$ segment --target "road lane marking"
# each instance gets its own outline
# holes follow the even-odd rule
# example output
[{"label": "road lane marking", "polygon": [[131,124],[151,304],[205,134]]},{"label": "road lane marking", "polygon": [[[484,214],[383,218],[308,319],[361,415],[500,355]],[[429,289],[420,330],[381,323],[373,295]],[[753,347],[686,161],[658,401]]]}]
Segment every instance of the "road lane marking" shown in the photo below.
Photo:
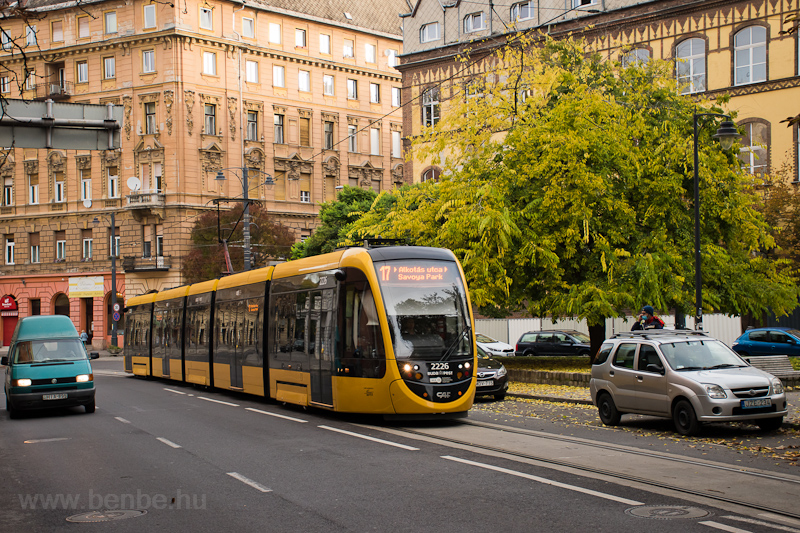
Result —
[{"label": "road lane marking", "polygon": [[[757,525],[770,527],[770,528],[793,533],[800,533],[800,530],[788,526],[776,524],[772,522],[768,522],[751,518],[739,516],[728,515],[721,517],[726,519]],[[765,516],[763,513],[758,516]]]},{"label": "road lane marking", "polygon": [[163,390],[181,395],[184,395],[188,393],[168,388],[164,388]]},{"label": "road lane marking", "polygon": [[248,478],[236,472],[230,472],[226,474],[264,493],[271,492],[273,490],[264,486],[259,483]]},{"label": "road lane marking", "polygon": [[26,444],[41,443],[52,442],[70,440],[69,438],[50,438],[48,439],[43,439],[27,440],[23,442]]},{"label": "road lane marking", "polygon": [[800,527],[800,521],[795,519],[774,514],[770,513],[760,513],[758,516],[768,520],[778,521],[790,524],[796,526]]},{"label": "road lane marking", "polygon": [[752,533],[751,531],[738,528],[712,521],[701,521],[700,524],[731,533]]},{"label": "road lane marking", "polygon": [[373,437],[344,430],[327,426],[321,425],[317,427],[324,429],[371,441],[396,447],[411,451],[417,451],[420,449],[402,444]]},{"label": "road lane marking", "polygon": [[121,422],[126,424],[130,424],[131,422],[128,420],[121,417],[116,417],[114,418]]},{"label": "road lane marking", "polygon": [[177,449],[183,447],[167,439],[161,437],[157,437],[157,440],[161,441],[161,442],[170,446]]},{"label": "road lane marking", "polygon": [[235,407],[239,407],[239,404],[237,404],[229,402],[203,397],[198,396],[197,398],[202,400],[216,403]]},{"label": "road lane marking", "polygon": [[291,417],[284,415],[273,413],[249,407],[244,409],[254,412],[271,416],[284,419],[301,423],[306,423],[308,421],[297,418]]},{"label": "road lane marking", "polygon": [[540,483],[599,497],[628,505],[635,505],[637,506],[644,505],[644,503],[581,487],[574,485],[563,483],[518,471],[508,469],[484,463],[477,462],[452,456],[442,456],[442,458],[462,463],[516,476],[535,481]]}]

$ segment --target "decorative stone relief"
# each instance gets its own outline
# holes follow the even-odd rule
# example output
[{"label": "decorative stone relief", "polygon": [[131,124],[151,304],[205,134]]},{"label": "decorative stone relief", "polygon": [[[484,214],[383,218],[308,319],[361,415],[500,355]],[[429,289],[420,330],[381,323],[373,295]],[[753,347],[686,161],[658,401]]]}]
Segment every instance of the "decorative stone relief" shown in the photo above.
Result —
[{"label": "decorative stone relief", "polygon": [[164,96],[166,115],[166,124],[168,135],[172,135],[172,127],[173,123],[172,114],[172,108],[174,101],[174,94],[172,90],[167,90],[164,92]]},{"label": "decorative stone relief", "polygon": [[24,171],[26,175],[38,174],[39,168],[39,160],[24,160],[23,165]]},{"label": "decorative stone relief", "polygon": [[75,156],[77,167],[77,169],[82,170],[87,170],[91,169],[91,157],[92,156],[88,155]]},{"label": "decorative stone relief", "polygon": [[312,110],[306,109],[299,109],[298,112],[300,117],[303,118],[308,118],[308,119],[312,118],[313,114]]},{"label": "decorative stone relief", "polygon": [[193,119],[192,115],[194,103],[195,92],[190,90],[184,90],[184,98],[186,109],[186,123],[188,135],[191,136],[193,128]]},{"label": "decorative stone relief", "polygon": [[126,140],[130,140],[131,128],[131,117],[132,101],[132,97],[127,95],[123,97],[123,102],[125,119],[125,123],[124,127],[126,135]]},{"label": "decorative stone relief", "polygon": [[330,157],[324,162],[323,167],[323,173],[325,177],[331,177],[335,178],[337,183],[340,172],[340,162],[338,158],[334,157]]},{"label": "decorative stone relief", "polygon": [[228,97],[229,124],[229,128],[231,136],[231,140],[234,141],[236,136],[236,125],[237,103],[237,98],[233,97]]}]

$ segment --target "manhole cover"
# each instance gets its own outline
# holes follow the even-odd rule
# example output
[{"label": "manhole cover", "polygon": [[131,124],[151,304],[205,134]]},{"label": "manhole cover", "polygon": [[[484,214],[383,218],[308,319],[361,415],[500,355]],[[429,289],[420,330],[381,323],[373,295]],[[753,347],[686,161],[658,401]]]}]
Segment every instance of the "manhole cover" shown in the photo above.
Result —
[{"label": "manhole cover", "polygon": [[667,520],[676,519],[696,519],[710,516],[711,513],[703,509],[687,506],[640,506],[627,509],[625,512],[630,515],[643,518]]},{"label": "manhole cover", "polygon": [[137,517],[146,514],[146,511],[134,510],[108,510],[104,511],[96,511],[78,514],[68,517],[66,520],[70,522],[87,523],[105,522],[115,520],[119,520]]}]

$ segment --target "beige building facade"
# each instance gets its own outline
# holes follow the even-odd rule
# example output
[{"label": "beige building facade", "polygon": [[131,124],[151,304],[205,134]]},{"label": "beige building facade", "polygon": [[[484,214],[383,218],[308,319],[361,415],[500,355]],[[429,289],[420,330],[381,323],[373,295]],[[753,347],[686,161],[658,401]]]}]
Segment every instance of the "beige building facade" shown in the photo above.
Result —
[{"label": "beige building facade", "polygon": [[[112,239],[119,243],[116,264],[117,291],[121,299],[182,284],[182,259],[191,248],[190,233],[197,215],[214,208],[213,199],[242,197],[242,167],[249,169],[248,197],[259,200],[301,239],[315,228],[320,203],[334,199],[338,187],[345,185],[386,190],[404,183],[401,147],[400,73],[394,68],[402,51],[399,13],[409,10],[404,0],[317,3],[313,2],[190,1],[176,3],[114,0],[69,2],[31,0],[19,10],[6,9],[0,23],[0,97],[122,106],[124,118],[120,149],[100,151],[3,147],[0,170],[4,191],[0,214],[4,259],[0,268],[0,291],[17,305],[16,315],[69,313],[78,328],[94,333],[94,345],[107,345],[110,332],[110,256]],[[70,295],[70,278],[103,278],[102,295],[76,298]],[[227,180],[214,180],[221,169]],[[110,214],[115,214],[115,229],[110,226]],[[268,175],[275,185],[264,185]]]}]

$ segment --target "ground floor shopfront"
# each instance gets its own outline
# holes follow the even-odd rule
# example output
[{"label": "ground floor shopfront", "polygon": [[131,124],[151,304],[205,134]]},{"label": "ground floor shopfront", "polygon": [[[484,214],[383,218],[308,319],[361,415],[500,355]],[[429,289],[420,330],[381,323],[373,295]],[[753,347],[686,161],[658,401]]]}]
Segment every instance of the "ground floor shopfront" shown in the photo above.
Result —
[{"label": "ground floor shopfront", "polygon": [[[89,344],[95,349],[104,349],[110,346],[114,313],[111,300],[111,272],[89,272],[85,273],[38,274],[27,276],[0,276],[0,341],[4,347],[9,344],[16,324],[21,317],[36,315],[65,315],[71,318],[78,332],[86,331],[90,339]],[[117,324],[118,337],[117,342],[118,346],[123,346],[125,278],[124,274],[116,273],[117,299],[120,309]]]}]

